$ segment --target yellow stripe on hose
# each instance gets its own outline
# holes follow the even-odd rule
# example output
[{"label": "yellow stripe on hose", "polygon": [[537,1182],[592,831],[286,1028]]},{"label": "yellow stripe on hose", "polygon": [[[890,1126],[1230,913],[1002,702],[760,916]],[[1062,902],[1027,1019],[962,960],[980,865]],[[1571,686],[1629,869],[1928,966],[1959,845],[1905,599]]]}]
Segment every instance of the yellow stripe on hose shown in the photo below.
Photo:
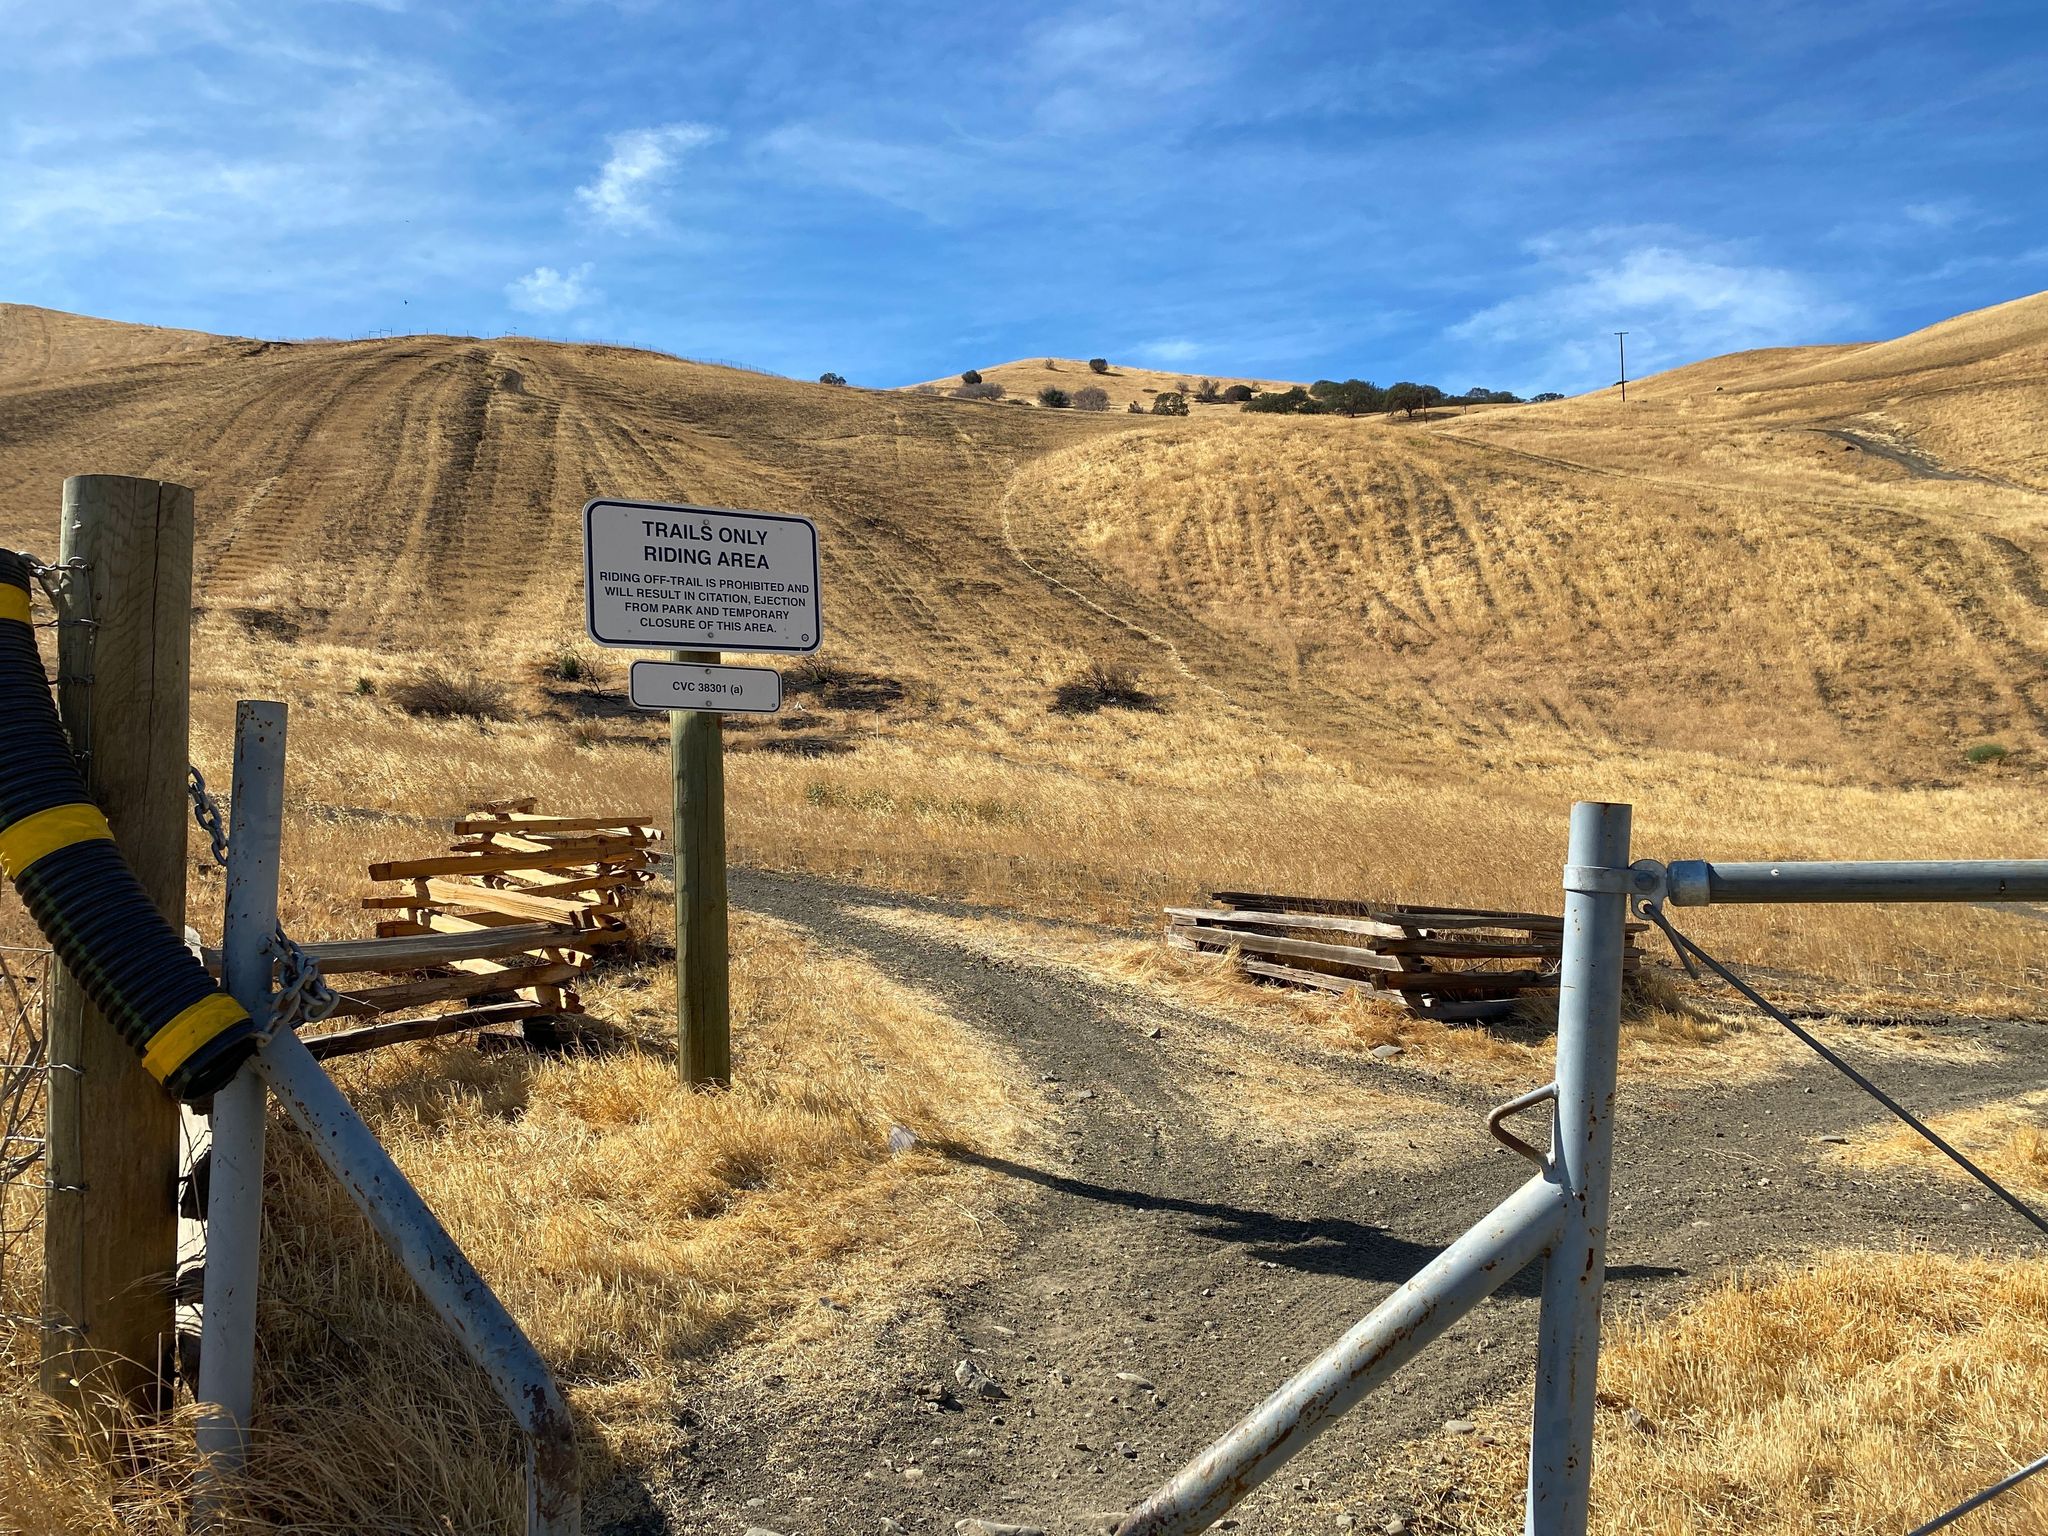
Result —
[{"label": "yellow stripe on hose", "polygon": [[10,583],[0,583],[0,620],[9,620],[26,624],[31,622],[30,595],[26,589],[14,586]]},{"label": "yellow stripe on hose", "polygon": [[143,1058],[143,1066],[160,1084],[208,1043],[228,1029],[249,1019],[246,1010],[229,995],[216,992],[177,1014],[152,1037]]},{"label": "yellow stripe on hose", "polygon": [[109,824],[96,806],[76,802],[35,813],[0,831],[0,875],[17,880],[32,864],[51,853],[80,842],[113,839]]}]

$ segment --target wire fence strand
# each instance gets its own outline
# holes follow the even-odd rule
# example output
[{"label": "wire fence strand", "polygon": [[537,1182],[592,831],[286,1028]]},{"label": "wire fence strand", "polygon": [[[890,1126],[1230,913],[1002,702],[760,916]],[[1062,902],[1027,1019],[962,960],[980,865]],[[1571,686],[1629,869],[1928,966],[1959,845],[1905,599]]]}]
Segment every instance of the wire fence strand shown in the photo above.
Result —
[{"label": "wire fence strand", "polygon": [[0,946],[0,1368],[32,1367],[40,1351],[46,1162],[45,1138],[48,1082],[47,1017],[50,950],[23,946]]}]

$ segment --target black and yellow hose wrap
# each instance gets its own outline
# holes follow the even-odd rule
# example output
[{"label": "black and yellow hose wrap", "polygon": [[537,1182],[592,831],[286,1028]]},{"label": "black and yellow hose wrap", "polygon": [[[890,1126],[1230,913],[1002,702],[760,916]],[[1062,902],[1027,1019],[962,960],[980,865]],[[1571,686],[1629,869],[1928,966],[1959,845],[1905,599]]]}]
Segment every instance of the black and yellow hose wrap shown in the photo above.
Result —
[{"label": "black and yellow hose wrap", "polygon": [[187,1102],[202,1099],[226,1084],[255,1047],[257,1031],[246,1010],[221,990],[150,900],[114,842],[105,817],[91,802],[55,709],[30,618],[30,566],[20,555],[0,549],[0,873],[13,883],[34,921],[94,1005],[139,1054],[150,1075]]}]

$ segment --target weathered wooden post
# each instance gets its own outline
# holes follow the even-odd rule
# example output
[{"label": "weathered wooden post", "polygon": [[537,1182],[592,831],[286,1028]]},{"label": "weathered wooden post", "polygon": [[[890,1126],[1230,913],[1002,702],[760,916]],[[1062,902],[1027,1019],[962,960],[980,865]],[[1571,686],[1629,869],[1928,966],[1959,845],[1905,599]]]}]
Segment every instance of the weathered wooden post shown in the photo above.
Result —
[{"label": "weathered wooden post", "polygon": [[[691,1087],[730,1084],[730,1053],[728,920],[722,720],[718,712],[671,710],[675,890],[676,998],[680,1071]],[[719,652],[677,651],[672,656],[677,663],[714,666],[722,660]]]},{"label": "weathered wooden post", "polygon": [[[172,1275],[176,1260],[177,1103],[145,1071],[136,1053],[88,1002],[77,980],[59,966],[51,991],[45,1256],[43,1388],[82,1408],[115,1395],[146,1411],[166,1403],[166,1362],[173,1335]],[[58,632],[58,704],[89,788],[140,882],[174,929],[183,929],[186,852],[193,493],[183,486],[126,476],[80,475],[64,482],[59,560],[84,566],[67,574],[64,621]]]}]

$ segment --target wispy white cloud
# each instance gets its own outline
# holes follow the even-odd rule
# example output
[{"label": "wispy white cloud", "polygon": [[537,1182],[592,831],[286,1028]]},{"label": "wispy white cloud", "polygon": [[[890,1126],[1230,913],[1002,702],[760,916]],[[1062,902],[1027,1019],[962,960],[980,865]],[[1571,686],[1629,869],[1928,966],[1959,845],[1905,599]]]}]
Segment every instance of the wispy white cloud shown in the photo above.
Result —
[{"label": "wispy white cloud", "polygon": [[1537,263],[1537,284],[1518,296],[1480,310],[1447,330],[1450,339],[1471,345],[1473,366],[1498,368],[1506,361],[1543,370],[1553,379],[1588,387],[1612,371],[1613,331],[1628,330],[1632,372],[1649,371],[1698,357],[1759,346],[1802,343],[1853,321],[1858,312],[1797,272],[1748,259],[1739,247],[1702,240],[1669,228],[1608,227],[1544,236],[1526,246]]},{"label": "wispy white cloud", "polygon": [[1190,362],[1204,353],[1205,348],[1200,342],[1184,337],[1168,337],[1141,343],[1133,349],[1133,356],[1142,363],[1153,363],[1177,367]]},{"label": "wispy white cloud", "polygon": [[630,129],[610,136],[608,158],[594,181],[575,190],[576,201],[601,222],[618,230],[647,229],[656,226],[655,198],[672,182],[675,167],[683,156],[720,138],[719,129],[701,123],[681,122],[659,126]]},{"label": "wispy white cloud", "polygon": [[978,151],[971,148],[952,150],[926,142],[888,140],[810,123],[788,123],[762,136],[758,147],[786,173],[850,190],[943,223],[977,192],[977,166],[981,167],[980,189],[985,193],[993,174]]},{"label": "wispy white cloud", "polygon": [[1909,221],[1924,228],[1938,231],[1945,230],[1973,217],[1976,208],[1968,198],[1952,198],[1907,204],[1902,211]]},{"label": "wispy white cloud", "polygon": [[565,273],[551,266],[541,265],[504,286],[507,299],[514,309],[525,313],[559,316],[595,301],[602,296],[590,283],[593,265],[585,263]]}]

